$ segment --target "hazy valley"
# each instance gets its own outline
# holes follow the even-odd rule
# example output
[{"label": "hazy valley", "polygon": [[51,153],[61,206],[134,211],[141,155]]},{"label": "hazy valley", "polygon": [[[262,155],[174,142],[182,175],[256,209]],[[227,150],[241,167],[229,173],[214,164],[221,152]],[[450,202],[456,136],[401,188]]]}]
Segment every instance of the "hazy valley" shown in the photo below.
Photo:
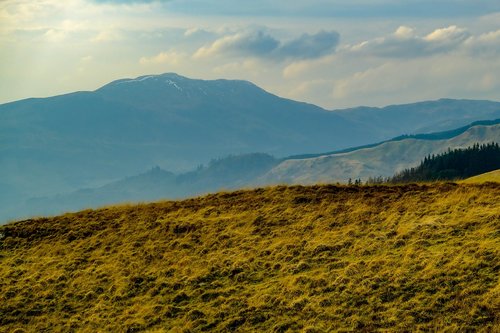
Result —
[{"label": "hazy valley", "polygon": [[[388,176],[402,169],[416,164],[427,154],[442,152],[448,148],[466,147],[476,142],[498,142],[498,124],[494,122],[468,128],[473,121],[500,119],[500,102],[446,99],[380,108],[359,108],[329,111],[313,105],[284,99],[271,94],[246,81],[215,80],[211,81],[189,79],[175,74],[163,74],[114,81],[93,92],[81,92],[41,99],[31,99],[0,105],[1,158],[0,183],[4,190],[0,196],[1,218],[5,220],[44,214],[51,214],[127,201],[146,201],[167,198],[180,198],[214,191],[277,184],[311,184],[319,182],[345,182],[349,179]],[[163,172],[147,172],[158,166]],[[441,131],[428,136],[417,134]],[[416,136],[397,137],[404,134]]]}]

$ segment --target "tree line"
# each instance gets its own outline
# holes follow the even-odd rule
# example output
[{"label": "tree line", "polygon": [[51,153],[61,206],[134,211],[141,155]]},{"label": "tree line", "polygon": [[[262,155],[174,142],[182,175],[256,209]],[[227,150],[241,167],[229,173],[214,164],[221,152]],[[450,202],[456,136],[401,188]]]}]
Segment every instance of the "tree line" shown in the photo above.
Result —
[{"label": "tree line", "polygon": [[378,177],[372,177],[367,180],[367,184],[394,183],[422,182],[431,181],[454,180],[463,179],[491,171],[500,169],[500,148],[498,143],[490,143],[486,144],[474,144],[473,146],[463,149],[451,149],[441,154],[434,154],[426,156],[417,167],[408,168],[388,178]]}]

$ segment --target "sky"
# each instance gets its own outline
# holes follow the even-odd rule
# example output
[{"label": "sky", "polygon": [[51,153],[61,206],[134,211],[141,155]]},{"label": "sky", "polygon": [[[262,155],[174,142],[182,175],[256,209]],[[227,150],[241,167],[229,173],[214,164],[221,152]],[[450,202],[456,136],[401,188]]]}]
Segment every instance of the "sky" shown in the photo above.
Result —
[{"label": "sky", "polygon": [[107,83],[117,79],[170,72],[196,79],[247,79],[275,95],[316,104],[328,109],[351,107],[362,105],[380,106],[443,98],[456,98],[500,100],[500,0],[314,0],[167,0],[163,1],[73,0],[0,0],[0,104],[30,97],[44,97],[83,90],[94,90]]}]

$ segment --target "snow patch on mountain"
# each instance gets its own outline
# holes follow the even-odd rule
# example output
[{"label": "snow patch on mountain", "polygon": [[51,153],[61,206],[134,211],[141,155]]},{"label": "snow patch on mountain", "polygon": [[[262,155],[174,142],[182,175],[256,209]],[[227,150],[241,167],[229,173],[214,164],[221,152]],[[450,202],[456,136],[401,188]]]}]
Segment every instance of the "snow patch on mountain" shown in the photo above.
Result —
[{"label": "snow patch on mountain", "polygon": [[173,86],[180,91],[184,91],[183,90],[179,85],[178,87],[177,83],[169,79],[168,78],[165,82],[172,86]]},{"label": "snow patch on mountain", "polygon": [[129,79],[119,80],[114,82],[116,85],[128,83],[132,83],[141,82],[155,77],[155,75],[149,75],[145,76],[142,76],[135,79]]}]

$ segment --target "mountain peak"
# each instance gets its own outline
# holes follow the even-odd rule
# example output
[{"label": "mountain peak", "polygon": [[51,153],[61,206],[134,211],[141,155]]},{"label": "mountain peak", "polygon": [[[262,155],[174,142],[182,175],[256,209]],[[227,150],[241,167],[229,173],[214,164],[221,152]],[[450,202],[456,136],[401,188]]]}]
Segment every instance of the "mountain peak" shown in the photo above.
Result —
[{"label": "mountain peak", "polygon": [[189,86],[197,86],[210,84],[214,84],[218,85],[223,84],[235,84],[255,87],[258,88],[256,85],[248,81],[242,80],[228,80],[224,79],[210,80],[193,79],[171,72],[166,73],[149,75],[145,75],[134,78],[128,78],[116,80],[109,83],[98,89],[99,90],[121,87],[128,85],[139,86],[166,86],[175,88],[180,91]]},{"label": "mountain peak", "polygon": [[116,80],[109,83],[105,85],[98,90],[125,85],[131,85],[129,84],[138,85],[144,85],[164,83],[175,87],[180,90],[181,88],[178,84],[179,81],[186,81],[191,79],[179,75],[175,73],[163,73],[165,74],[151,75],[145,75],[134,78],[129,78]]},{"label": "mountain peak", "polygon": [[252,83],[247,81],[237,80],[226,80],[222,79],[212,80],[193,79],[182,76],[175,73],[163,73],[165,74],[147,75],[141,76],[134,78],[127,78],[114,81],[100,88],[95,91],[106,99],[118,101],[141,108],[157,109],[159,107],[163,110],[172,108],[177,106],[183,109],[186,104],[204,106],[212,102],[239,105],[248,98],[258,98],[271,95]]}]

